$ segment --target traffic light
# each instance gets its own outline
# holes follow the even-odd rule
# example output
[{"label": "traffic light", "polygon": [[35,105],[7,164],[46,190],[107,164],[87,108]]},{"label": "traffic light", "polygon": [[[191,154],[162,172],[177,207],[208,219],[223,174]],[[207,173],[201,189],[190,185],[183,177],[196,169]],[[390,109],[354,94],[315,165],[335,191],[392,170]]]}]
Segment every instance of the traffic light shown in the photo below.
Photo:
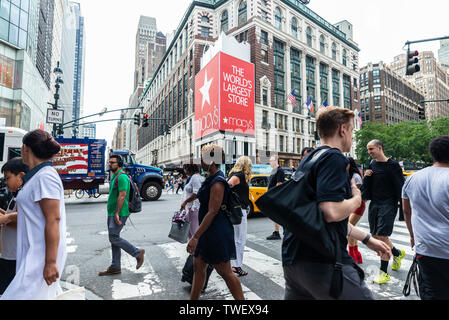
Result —
[{"label": "traffic light", "polygon": [[58,129],[58,135],[61,136],[64,134],[64,130],[62,125],[59,125],[57,131]]},{"label": "traffic light", "polygon": [[144,114],[143,118],[142,127],[148,127],[149,125],[149,118],[148,114]]},{"label": "traffic light", "polygon": [[171,132],[171,126],[167,124],[165,126],[166,130],[166,134],[170,134]]},{"label": "traffic light", "polygon": [[419,63],[418,65],[419,59],[416,57],[420,54],[419,53],[418,51],[410,51],[410,49],[408,49],[407,54],[407,60],[406,71],[406,75],[412,75],[415,73],[420,71],[420,68]]},{"label": "traffic light", "polygon": [[424,106],[419,106],[421,107],[418,107],[419,118],[420,122],[421,120],[425,120],[426,119],[425,115],[425,111]]},{"label": "traffic light", "polygon": [[134,115],[134,124],[138,126],[140,126],[140,120],[141,122],[140,117],[140,113],[138,113]]}]

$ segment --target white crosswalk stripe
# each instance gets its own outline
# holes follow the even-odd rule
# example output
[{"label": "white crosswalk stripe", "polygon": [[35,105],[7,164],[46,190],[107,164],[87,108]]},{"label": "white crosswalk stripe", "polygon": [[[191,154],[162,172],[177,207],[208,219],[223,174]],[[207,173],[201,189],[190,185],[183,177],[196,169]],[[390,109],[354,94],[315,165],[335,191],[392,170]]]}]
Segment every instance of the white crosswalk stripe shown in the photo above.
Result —
[{"label": "white crosswalk stripe", "polygon": [[[164,265],[169,264],[176,270],[178,276],[173,279],[173,273],[166,274],[166,268],[159,267],[148,257],[140,269],[135,271],[136,259],[122,251],[122,271],[130,272],[142,275],[142,280],[137,283],[129,283],[132,281],[115,279],[111,282],[112,299],[126,299],[156,297],[161,294],[167,294],[166,282],[174,283],[174,286],[178,286],[176,282],[179,278],[179,290],[190,287],[188,283],[181,283],[182,269],[187,258],[186,245],[174,241],[155,245],[163,254],[158,254],[158,258]],[[240,278],[245,298],[249,300],[260,300],[267,295],[262,290],[275,289],[282,293],[285,288],[285,280],[283,274],[281,256],[281,247],[282,241],[269,241],[265,239],[265,235],[248,234],[243,261],[243,269],[250,271],[250,276]],[[406,251],[406,255],[402,262],[401,268],[398,272],[390,271],[391,281],[386,285],[380,286],[372,282],[372,278],[379,272],[380,260],[376,253],[370,250],[361,243],[358,248],[362,254],[364,263],[360,265],[366,273],[365,281],[377,298],[386,299],[404,299],[399,289],[405,284],[403,280],[411,265],[414,254],[409,245],[408,233],[405,223],[397,222],[391,239],[395,246]],[[234,300],[223,279],[214,271],[211,276],[205,293],[201,295],[201,299],[210,300]],[[369,232],[369,223],[359,223],[358,227],[364,231]],[[263,286],[253,284],[254,279]],[[412,292],[411,299],[417,298]],[[73,240],[69,239],[68,243],[73,244]],[[247,279],[252,276],[251,282]],[[391,269],[391,260],[389,268]]]}]

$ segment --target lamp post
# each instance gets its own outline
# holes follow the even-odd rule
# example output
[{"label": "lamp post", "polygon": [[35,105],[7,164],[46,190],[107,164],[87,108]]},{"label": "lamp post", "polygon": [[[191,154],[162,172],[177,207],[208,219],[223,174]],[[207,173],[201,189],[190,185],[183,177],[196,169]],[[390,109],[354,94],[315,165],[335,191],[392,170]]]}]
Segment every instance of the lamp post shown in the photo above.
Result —
[{"label": "lamp post", "polygon": [[233,164],[237,163],[236,162],[237,149],[236,136],[234,136],[233,141],[234,146],[233,159]]},{"label": "lamp post", "polygon": [[[56,66],[53,71],[56,75],[57,77],[55,82],[56,82],[55,86],[56,90],[54,97],[55,101],[53,105],[53,109],[57,110],[58,108],[58,101],[60,96],[59,95],[59,90],[62,84],[64,83],[62,77],[61,77],[63,73],[62,69],[60,67],[60,62],[58,61]],[[57,124],[53,124],[53,129],[52,136],[55,137],[57,133]]]}]

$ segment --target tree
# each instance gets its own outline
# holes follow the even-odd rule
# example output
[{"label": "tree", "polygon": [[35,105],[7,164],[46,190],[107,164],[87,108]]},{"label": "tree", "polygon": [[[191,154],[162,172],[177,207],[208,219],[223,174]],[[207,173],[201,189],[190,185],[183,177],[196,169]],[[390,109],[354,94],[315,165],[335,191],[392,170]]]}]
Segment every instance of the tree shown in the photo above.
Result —
[{"label": "tree", "polygon": [[366,146],[372,139],[378,139],[383,142],[385,155],[399,161],[422,162],[428,164],[432,163],[428,148],[429,144],[433,138],[442,135],[449,135],[449,117],[447,117],[428,122],[421,121],[407,122],[402,122],[392,125],[386,125],[374,122],[368,122],[363,124],[363,128],[355,133],[355,137],[357,145],[356,150],[356,154],[360,164],[368,165],[371,160],[366,150]]}]

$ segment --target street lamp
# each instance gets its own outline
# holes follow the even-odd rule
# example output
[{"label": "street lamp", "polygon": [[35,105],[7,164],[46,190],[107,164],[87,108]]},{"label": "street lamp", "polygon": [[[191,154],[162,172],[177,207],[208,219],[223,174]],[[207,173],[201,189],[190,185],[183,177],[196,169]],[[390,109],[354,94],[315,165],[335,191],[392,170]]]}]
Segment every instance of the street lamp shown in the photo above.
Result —
[{"label": "street lamp", "polygon": [[[64,83],[62,77],[61,77],[63,73],[62,69],[60,67],[60,62],[58,61],[56,66],[53,71],[56,75],[57,77],[55,82],[57,83],[55,85],[56,91],[54,95],[55,103],[52,105],[54,110],[57,110],[58,106],[58,101],[60,97],[59,94],[59,90],[62,84],[63,85]],[[53,124],[53,130],[52,134],[54,138],[55,137],[57,133],[57,124]]]}]

